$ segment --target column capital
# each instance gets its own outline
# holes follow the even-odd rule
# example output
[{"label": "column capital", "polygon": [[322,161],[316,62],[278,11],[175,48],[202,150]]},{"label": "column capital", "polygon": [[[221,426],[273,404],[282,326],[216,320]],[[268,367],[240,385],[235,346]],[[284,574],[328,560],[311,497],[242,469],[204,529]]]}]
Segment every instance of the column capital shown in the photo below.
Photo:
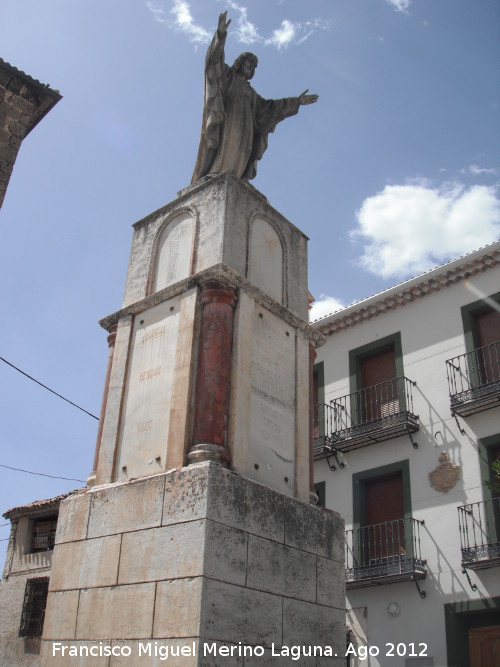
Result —
[{"label": "column capital", "polygon": [[233,288],[226,285],[215,282],[208,282],[203,284],[201,290],[201,303],[202,307],[210,303],[225,303],[229,305],[234,309],[237,302],[237,296],[236,292]]}]

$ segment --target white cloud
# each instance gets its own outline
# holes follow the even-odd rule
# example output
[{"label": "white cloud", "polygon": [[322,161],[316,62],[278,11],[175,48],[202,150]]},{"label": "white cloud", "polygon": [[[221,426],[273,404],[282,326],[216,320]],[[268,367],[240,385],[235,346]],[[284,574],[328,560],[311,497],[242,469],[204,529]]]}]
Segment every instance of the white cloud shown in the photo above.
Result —
[{"label": "white cloud", "polygon": [[396,10],[401,12],[406,13],[409,7],[411,0],[387,0]]},{"label": "white cloud", "polygon": [[323,318],[345,307],[339,300],[333,297],[321,294],[319,299],[313,303],[309,314],[309,318],[311,322],[318,319]]},{"label": "white cloud", "polygon": [[191,13],[189,4],[183,0],[174,0],[174,5],[171,12],[175,17],[175,24],[177,28],[188,35],[190,41],[195,44],[198,45],[210,42],[212,35],[201,26],[196,24]]},{"label": "white cloud", "polygon": [[319,30],[329,30],[330,25],[328,21],[321,19],[315,19],[311,21],[299,22],[293,22],[285,18],[279,28],[274,30],[271,38],[265,40],[265,44],[275,46],[279,49],[288,47],[291,44],[300,44],[304,42],[312,35]]},{"label": "white cloud", "polygon": [[166,19],[164,17],[164,11],[153,2],[150,0],[148,0],[147,4],[146,2],[147,7],[153,16],[154,20],[160,23],[166,23]]},{"label": "white cloud", "polygon": [[495,188],[483,186],[466,187],[459,183],[446,183],[438,188],[433,188],[425,182],[419,183],[386,186],[383,191],[366,199],[357,213],[358,227],[352,234],[353,239],[362,239],[366,244],[360,262],[365,269],[384,278],[394,277],[401,278],[420,273],[448,260],[466,253],[492,242],[500,237],[500,203]]},{"label": "white cloud", "polygon": [[[229,9],[238,13],[236,17],[227,16],[232,19],[230,30],[231,36],[239,43],[247,45],[258,43],[274,46],[278,49],[285,48],[293,44],[299,45],[307,40],[312,35],[319,30],[329,30],[330,22],[319,18],[302,22],[293,22],[288,19],[282,21],[280,27],[274,30],[271,37],[266,39],[260,34],[256,25],[248,19],[248,8],[232,0],[227,0]],[[172,0],[172,8],[170,12],[174,17],[174,25],[176,29],[186,34],[191,42],[197,46],[209,43],[213,33],[195,22],[189,2],[185,0]],[[146,5],[156,22],[168,23],[165,12],[155,0],[147,0]]]},{"label": "white cloud", "polygon": [[286,19],[282,21],[280,28],[274,30],[271,39],[266,40],[266,44],[270,44],[275,45],[279,50],[283,47],[287,47],[291,43],[295,37],[296,33],[296,29],[295,25],[291,22]]},{"label": "white cloud", "polygon": [[262,38],[254,24],[249,21],[247,15],[247,8],[239,5],[234,2],[229,2],[229,7],[240,13],[236,21],[236,29],[233,33],[239,43],[246,44],[252,44],[256,42],[261,42]]},{"label": "white cloud", "polygon": [[493,175],[497,173],[497,170],[494,168],[482,168],[474,164],[469,166],[469,172],[474,175],[489,174],[493,174]]}]

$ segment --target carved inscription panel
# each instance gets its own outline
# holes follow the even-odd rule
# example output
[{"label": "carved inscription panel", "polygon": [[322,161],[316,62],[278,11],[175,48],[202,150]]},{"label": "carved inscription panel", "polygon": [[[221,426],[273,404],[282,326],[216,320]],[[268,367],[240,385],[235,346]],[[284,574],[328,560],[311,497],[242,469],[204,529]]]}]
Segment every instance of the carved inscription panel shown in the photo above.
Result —
[{"label": "carved inscription panel", "polygon": [[119,451],[115,476],[115,480],[124,480],[140,476],[153,474],[162,470],[166,460],[167,442],[179,321],[180,298],[175,298],[154,307],[136,318],[133,331],[120,434]]},{"label": "carved inscription panel", "polygon": [[248,274],[248,278],[251,282],[277,301],[283,304],[283,250],[279,236],[270,223],[263,218],[257,217],[252,221]]},{"label": "carved inscription panel", "polygon": [[251,374],[250,425],[249,450],[248,454],[249,476],[283,493],[293,493],[294,487],[295,463],[295,333],[293,329],[276,316],[256,305],[254,316]]},{"label": "carved inscription panel", "polygon": [[159,244],[156,272],[155,291],[158,291],[188,277],[191,273],[191,269],[194,234],[194,219],[186,213],[182,213],[167,225]]}]

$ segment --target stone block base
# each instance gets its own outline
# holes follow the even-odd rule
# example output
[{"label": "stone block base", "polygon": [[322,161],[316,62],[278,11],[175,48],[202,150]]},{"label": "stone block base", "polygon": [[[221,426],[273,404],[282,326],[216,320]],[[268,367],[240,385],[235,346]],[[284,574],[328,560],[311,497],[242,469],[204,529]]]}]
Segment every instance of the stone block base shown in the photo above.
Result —
[{"label": "stone block base", "polygon": [[343,523],[338,515],[288,497],[208,461],[168,473],[131,482],[94,488],[62,502],[41,650],[41,665],[110,665],[174,665],[194,667],[205,665],[344,665],[345,639],[344,545]]}]

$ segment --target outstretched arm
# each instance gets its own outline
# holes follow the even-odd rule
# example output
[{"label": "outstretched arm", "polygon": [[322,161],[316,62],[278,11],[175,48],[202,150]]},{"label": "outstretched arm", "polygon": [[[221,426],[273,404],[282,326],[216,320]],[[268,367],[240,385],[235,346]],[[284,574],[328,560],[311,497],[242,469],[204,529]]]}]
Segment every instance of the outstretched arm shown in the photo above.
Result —
[{"label": "outstretched arm", "polygon": [[317,102],[319,96],[317,94],[313,94],[307,95],[308,91],[308,89],[305,90],[305,91],[301,93],[298,99],[299,101],[299,105],[307,105],[312,104]]}]

